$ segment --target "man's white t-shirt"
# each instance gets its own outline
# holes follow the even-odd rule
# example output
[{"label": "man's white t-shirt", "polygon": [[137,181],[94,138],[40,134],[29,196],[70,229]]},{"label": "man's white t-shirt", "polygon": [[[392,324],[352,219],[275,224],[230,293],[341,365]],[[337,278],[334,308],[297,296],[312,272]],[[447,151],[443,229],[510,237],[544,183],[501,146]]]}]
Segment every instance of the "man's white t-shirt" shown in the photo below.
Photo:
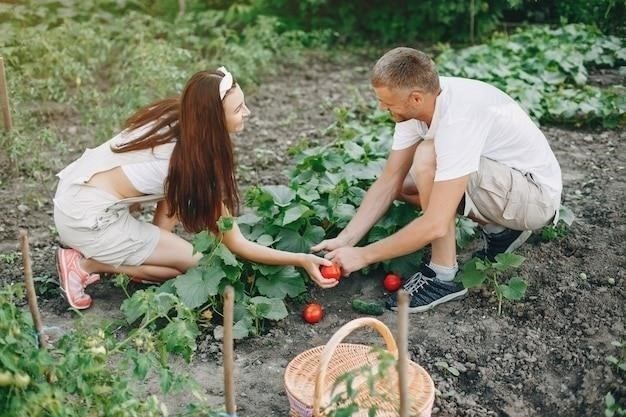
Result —
[{"label": "man's white t-shirt", "polygon": [[437,167],[434,181],[443,181],[462,177],[478,170],[481,157],[486,157],[525,173],[531,173],[534,181],[546,189],[553,201],[555,209],[559,207],[561,197],[562,183],[560,167],[544,135],[517,102],[497,88],[481,81],[451,77],[439,77],[442,91],[437,98],[433,117],[430,127],[421,121],[414,119],[396,123],[392,147],[393,150],[404,149],[414,144],[421,138],[434,141]]}]

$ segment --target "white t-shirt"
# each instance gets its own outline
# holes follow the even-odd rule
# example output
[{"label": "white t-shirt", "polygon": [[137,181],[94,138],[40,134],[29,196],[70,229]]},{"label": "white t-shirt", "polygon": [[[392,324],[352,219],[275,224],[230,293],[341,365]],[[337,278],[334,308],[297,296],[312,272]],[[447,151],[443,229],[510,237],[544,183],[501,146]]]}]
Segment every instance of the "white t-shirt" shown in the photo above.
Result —
[{"label": "white t-shirt", "polygon": [[[125,163],[120,166],[123,171],[133,186],[139,191],[147,195],[155,195],[164,194],[164,186],[169,170],[169,159],[156,159],[147,161],[132,163]],[[119,140],[115,142],[119,144],[129,142],[139,137],[151,128],[151,123],[131,131],[123,131],[118,135]]]},{"label": "white t-shirt", "polygon": [[142,193],[149,195],[153,195],[164,194],[164,184],[168,174],[169,166],[169,160],[157,160],[153,161],[121,165],[122,170],[135,188]]},{"label": "white t-shirt", "polygon": [[433,117],[430,127],[421,121],[414,119],[396,123],[392,147],[393,150],[405,149],[421,139],[434,140],[437,162],[435,181],[443,181],[462,177],[478,170],[480,158],[484,156],[516,169],[524,173],[531,173],[535,182],[543,186],[552,198],[556,209],[560,203],[562,184],[560,166],[544,135],[517,102],[497,88],[481,81],[451,77],[440,77],[442,91],[437,98]]}]

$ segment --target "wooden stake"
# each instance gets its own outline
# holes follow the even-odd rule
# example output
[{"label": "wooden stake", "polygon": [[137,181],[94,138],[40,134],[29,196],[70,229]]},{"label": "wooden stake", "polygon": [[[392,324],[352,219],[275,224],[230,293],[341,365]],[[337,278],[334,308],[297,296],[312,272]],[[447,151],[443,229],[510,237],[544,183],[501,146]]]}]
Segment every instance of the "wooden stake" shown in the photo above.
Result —
[{"label": "wooden stake", "polygon": [[234,375],[233,332],[234,298],[234,289],[230,286],[226,286],[224,293],[224,304],[223,319],[224,317],[223,354],[224,382],[225,406],[227,415],[231,417],[236,417],[236,411],[234,387]]},{"label": "wooden stake", "polygon": [[5,73],[4,62],[2,57],[0,57],[0,107],[2,110],[4,127],[7,132],[12,129],[12,124],[9,103],[8,92]]},{"label": "wooden stake", "polygon": [[409,413],[410,399],[408,393],[408,382],[407,369],[409,361],[408,356],[408,313],[409,297],[407,292],[401,289],[398,293],[398,355],[397,368],[399,380],[400,404],[399,417],[408,417]]},{"label": "wooden stake", "polygon": [[32,273],[28,236],[26,229],[20,229],[19,233],[19,237],[22,255],[27,298],[28,304],[41,348],[47,348],[47,342],[43,333],[43,326],[38,306]]}]

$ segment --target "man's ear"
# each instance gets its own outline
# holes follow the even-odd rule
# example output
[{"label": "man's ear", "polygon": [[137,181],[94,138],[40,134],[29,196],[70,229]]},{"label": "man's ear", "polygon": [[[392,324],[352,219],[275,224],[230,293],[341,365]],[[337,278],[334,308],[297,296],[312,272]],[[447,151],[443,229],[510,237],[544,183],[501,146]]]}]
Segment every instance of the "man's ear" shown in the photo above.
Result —
[{"label": "man's ear", "polygon": [[419,91],[413,89],[409,95],[409,100],[410,100],[415,104],[419,104],[423,102],[423,93]]}]

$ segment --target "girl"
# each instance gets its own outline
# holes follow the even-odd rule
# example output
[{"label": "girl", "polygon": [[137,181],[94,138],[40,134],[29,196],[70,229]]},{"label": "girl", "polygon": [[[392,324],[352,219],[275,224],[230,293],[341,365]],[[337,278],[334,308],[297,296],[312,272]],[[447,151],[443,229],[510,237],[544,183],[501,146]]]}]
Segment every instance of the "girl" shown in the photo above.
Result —
[{"label": "girl", "polygon": [[[171,232],[178,221],[189,231],[194,233],[207,229],[218,234],[217,221],[221,215],[236,215],[239,203],[231,135],[244,129],[244,120],[250,113],[245,103],[243,91],[223,66],[216,71],[200,71],[188,80],[181,96],[158,101],[138,111],[127,120],[121,133],[94,149],[87,149],[82,156],[59,173],[59,182],[54,200],[54,218],[60,241],[68,247],[57,250],[57,265],[62,292],[72,307],[83,310],[91,306],[92,300],[84,291],[86,286],[99,280],[99,273],[125,273],[137,281],[144,280],[161,282],[179,275],[196,265],[201,257],[200,253],[193,254],[192,244]],[[222,241],[234,254],[254,262],[277,265],[292,265],[304,268],[315,283],[324,288],[334,287],[338,281],[322,278],[318,266],[332,264],[328,260],[309,254],[280,251],[247,241],[236,225],[222,236]],[[131,206],[146,202],[157,202],[152,225],[131,216]]]}]

